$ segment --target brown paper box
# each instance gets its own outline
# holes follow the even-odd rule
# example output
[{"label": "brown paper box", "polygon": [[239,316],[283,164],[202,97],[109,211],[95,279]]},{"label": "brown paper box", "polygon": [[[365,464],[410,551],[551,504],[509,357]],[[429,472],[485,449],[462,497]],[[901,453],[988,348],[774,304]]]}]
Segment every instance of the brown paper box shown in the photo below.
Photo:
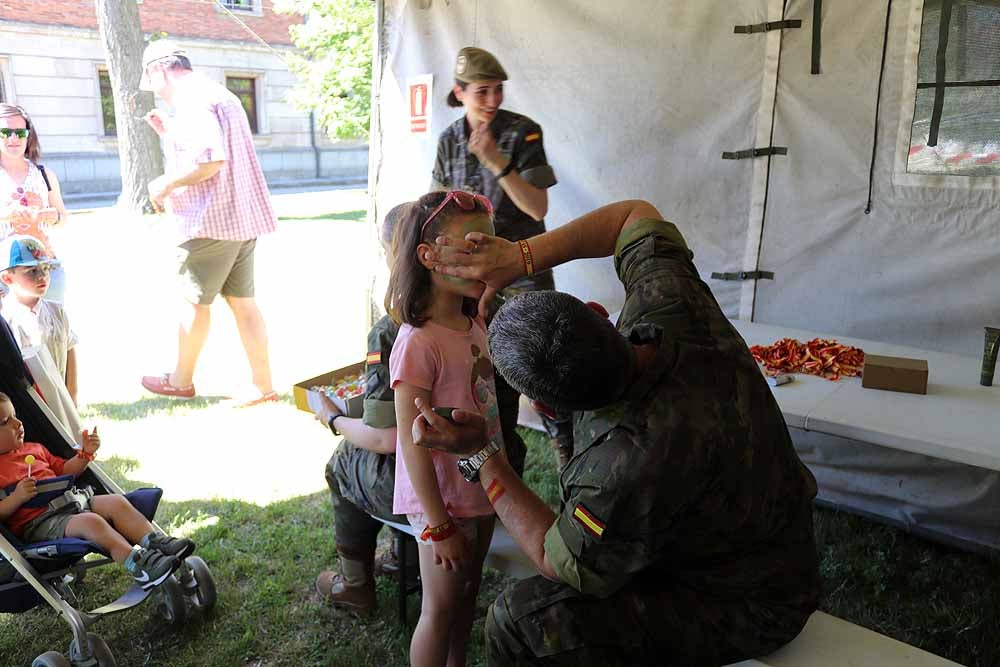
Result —
[{"label": "brown paper box", "polygon": [[[309,412],[313,412],[309,405],[308,391],[310,387],[322,385],[335,385],[341,379],[351,375],[359,375],[363,377],[365,373],[366,362],[362,361],[355,364],[323,374],[295,384],[293,388],[293,397],[297,408]],[[363,413],[363,404],[364,394],[346,400],[335,397],[330,397],[339,410],[347,417],[361,417]]]},{"label": "brown paper box", "polygon": [[927,394],[928,365],[926,360],[866,354],[862,377],[862,387],[919,394]]}]

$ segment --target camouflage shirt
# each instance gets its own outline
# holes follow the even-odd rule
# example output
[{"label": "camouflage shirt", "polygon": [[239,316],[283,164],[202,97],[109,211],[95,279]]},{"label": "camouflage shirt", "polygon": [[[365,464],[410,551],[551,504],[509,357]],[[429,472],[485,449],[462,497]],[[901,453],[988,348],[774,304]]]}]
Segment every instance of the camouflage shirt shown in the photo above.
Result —
[{"label": "camouflage shirt", "polygon": [[684,239],[672,223],[644,219],[624,230],[617,242],[614,264],[627,293],[617,328],[634,342],[660,342],[654,359],[621,400],[602,409],[577,414],[574,433],[577,452],[561,475],[562,508],[545,539],[545,552],[561,579],[582,593],[605,597],[636,581],[654,590],[658,582],[680,583],[700,590],[794,608],[815,608],[820,583],[811,520],[816,481],[797,457],[779,408],[746,345],[722,313],[708,287],[700,280]]},{"label": "camouflage shirt", "polygon": [[[490,170],[480,164],[477,157],[468,150],[467,134],[469,130],[464,116],[447,128],[439,138],[437,155],[433,173],[433,185],[436,189],[465,190],[483,194],[492,201],[495,211],[496,234],[509,240],[526,239],[545,231],[544,222],[534,220],[515,205]],[[500,109],[490,126],[499,151],[514,162],[514,166],[523,178],[536,187],[546,189],[557,183],[554,172],[547,162],[544,150],[541,127],[526,116]]]},{"label": "camouflage shirt", "polygon": [[389,357],[398,332],[398,327],[387,314],[376,322],[371,329],[368,336],[368,352],[366,358],[365,389],[363,423],[368,426],[381,429],[396,427],[394,395],[389,378]]}]

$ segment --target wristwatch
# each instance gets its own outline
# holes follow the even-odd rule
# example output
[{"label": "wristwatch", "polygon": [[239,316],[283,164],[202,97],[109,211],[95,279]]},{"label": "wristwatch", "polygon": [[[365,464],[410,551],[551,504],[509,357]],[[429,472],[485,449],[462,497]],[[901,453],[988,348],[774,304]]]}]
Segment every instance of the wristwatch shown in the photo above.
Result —
[{"label": "wristwatch", "polygon": [[471,483],[475,483],[479,481],[479,472],[481,468],[489,458],[500,451],[500,447],[495,441],[490,441],[486,446],[468,458],[462,458],[458,460],[457,465],[459,470],[467,482]]},{"label": "wristwatch", "polygon": [[343,416],[343,415],[339,413],[332,416],[328,421],[328,426],[334,435],[340,436],[341,434],[335,426],[335,422],[336,418]]}]

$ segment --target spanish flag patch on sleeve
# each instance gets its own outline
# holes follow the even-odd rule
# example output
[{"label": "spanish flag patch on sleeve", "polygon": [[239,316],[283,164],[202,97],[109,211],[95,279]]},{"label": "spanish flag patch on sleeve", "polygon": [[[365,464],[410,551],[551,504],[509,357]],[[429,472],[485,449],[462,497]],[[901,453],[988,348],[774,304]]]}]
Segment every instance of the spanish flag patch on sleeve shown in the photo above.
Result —
[{"label": "spanish flag patch on sleeve", "polygon": [[588,532],[597,538],[601,538],[605,529],[605,524],[599,520],[588,510],[582,504],[578,504],[573,513],[573,518]]},{"label": "spanish flag patch on sleeve", "polygon": [[541,132],[533,132],[525,135],[525,142],[531,142],[538,141],[541,137]]},{"label": "spanish flag patch on sleeve", "polygon": [[366,363],[369,365],[377,364],[381,363],[381,351],[369,352],[366,358]]}]

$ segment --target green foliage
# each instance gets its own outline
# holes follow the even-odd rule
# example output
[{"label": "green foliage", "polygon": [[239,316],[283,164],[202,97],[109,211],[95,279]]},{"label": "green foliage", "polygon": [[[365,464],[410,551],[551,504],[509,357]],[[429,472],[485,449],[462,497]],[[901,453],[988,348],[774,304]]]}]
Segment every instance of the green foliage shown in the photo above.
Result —
[{"label": "green foliage", "polygon": [[300,110],[314,110],[318,121],[332,139],[352,139],[368,137],[371,109],[371,90],[372,66],[375,36],[375,6],[373,0],[276,0],[275,7],[279,12],[301,14],[306,18],[303,24],[291,26],[290,33],[293,41],[304,55],[288,58],[290,68],[299,78],[299,82],[289,94],[289,101]]}]

